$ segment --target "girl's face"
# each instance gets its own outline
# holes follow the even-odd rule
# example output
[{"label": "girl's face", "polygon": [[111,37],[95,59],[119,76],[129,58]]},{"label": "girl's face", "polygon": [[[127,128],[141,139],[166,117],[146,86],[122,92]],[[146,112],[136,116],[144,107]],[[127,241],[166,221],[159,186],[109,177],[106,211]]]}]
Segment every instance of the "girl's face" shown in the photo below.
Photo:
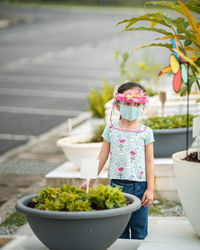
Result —
[{"label": "girl's face", "polygon": [[[148,98],[143,90],[138,87],[134,87],[136,88],[131,88],[127,90],[122,93],[116,93],[115,96],[113,105],[110,117],[111,125],[112,123],[113,128],[120,130],[129,131],[133,131],[131,130],[123,129],[115,127],[114,123],[120,120],[126,120],[132,122],[141,118],[142,113],[144,115],[143,116],[147,114],[143,111],[145,111],[146,103],[148,103]],[[144,130],[140,131],[140,130],[137,132],[142,132],[148,127],[146,126]]]}]

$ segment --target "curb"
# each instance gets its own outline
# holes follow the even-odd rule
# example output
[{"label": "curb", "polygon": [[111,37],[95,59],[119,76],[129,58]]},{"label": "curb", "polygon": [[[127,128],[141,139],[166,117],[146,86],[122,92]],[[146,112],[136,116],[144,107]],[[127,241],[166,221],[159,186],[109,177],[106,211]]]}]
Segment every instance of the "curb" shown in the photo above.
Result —
[{"label": "curb", "polygon": [[6,202],[0,207],[0,224],[4,222],[6,218],[12,214],[12,213],[16,211],[15,206],[17,200],[27,195],[34,194],[32,193],[37,193],[39,189],[43,188],[46,184],[46,180],[45,179],[37,182],[30,186],[25,190],[16,194],[10,199]]},{"label": "curb", "polygon": [[66,134],[67,133],[67,129],[69,124],[69,120],[71,120],[71,127],[72,129],[79,125],[90,118],[91,118],[91,114],[88,112],[84,112],[79,115],[73,118],[69,119],[68,120],[40,135],[24,144],[13,149],[5,153],[0,156],[0,164],[8,160],[18,154],[30,148],[38,143],[43,142],[47,140],[52,136],[58,134],[58,131],[66,130]]}]

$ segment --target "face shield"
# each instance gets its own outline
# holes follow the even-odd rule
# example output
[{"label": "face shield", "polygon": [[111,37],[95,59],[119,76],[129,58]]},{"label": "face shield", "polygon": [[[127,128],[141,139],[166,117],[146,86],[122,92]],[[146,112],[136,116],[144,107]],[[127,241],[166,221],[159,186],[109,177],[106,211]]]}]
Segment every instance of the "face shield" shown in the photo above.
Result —
[{"label": "face shield", "polygon": [[[126,94],[116,93],[114,99],[110,116],[110,122],[112,127],[118,130],[124,131],[137,132],[141,132],[145,131],[148,125],[149,113],[149,101],[144,91],[139,92],[134,89],[129,90]],[[124,119],[130,121],[130,122],[136,120],[137,118],[141,124],[143,120],[146,120],[146,125],[144,128],[135,130],[125,130],[120,128],[118,124],[118,123],[120,119]]]}]

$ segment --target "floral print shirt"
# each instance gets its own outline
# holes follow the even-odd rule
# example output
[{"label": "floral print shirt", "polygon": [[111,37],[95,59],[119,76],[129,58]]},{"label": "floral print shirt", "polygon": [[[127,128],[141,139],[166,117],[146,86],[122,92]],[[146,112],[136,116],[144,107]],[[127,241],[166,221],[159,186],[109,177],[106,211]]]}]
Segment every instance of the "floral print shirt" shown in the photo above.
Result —
[{"label": "floral print shirt", "polygon": [[[122,179],[134,181],[146,181],[146,174],[145,153],[145,146],[152,142],[154,142],[154,138],[152,129],[148,127],[144,132],[136,132],[122,131],[115,129],[109,124],[108,124],[103,132],[102,136],[110,145],[110,157],[108,173],[108,178],[113,179]],[[144,130],[145,126],[141,124],[138,130]],[[120,128],[117,121],[114,125],[116,128]]]}]

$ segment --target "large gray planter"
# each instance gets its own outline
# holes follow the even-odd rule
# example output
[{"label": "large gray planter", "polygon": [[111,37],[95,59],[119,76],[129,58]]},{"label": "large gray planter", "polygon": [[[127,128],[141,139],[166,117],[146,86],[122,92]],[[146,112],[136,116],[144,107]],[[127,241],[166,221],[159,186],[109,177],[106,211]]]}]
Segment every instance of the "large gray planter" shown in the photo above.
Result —
[{"label": "large gray planter", "polygon": [[[168,158],[172,156],[172,154],[178,151],[182,151],[186,149],[186,134],[187,128],[177,128],[175,129],[155,129],[153,130],[155,142],[154,143],[154,156],[157,158],[161,157],[162,158]],[[192,127],[190,127],[189,130],[189,145],[190,147],[193,141],[192,136]]]},{"label": "large gray planter", "polygon": [[121,235],[129,220],[132,212],[137,210],[141,207],[141,203],[140,199],[132,195],[124,193],[125,197],[133,203],[125,207],[119,208],[86,212],[62,212],[38,210],[27,207],[27,203],[33,199],[31,198],[37,197],[37,195],[29,195],[17,201],[16,205],[16,209],[25,214],[28,222],[33,231],[43,244],[52,250],[105,250]]}]

